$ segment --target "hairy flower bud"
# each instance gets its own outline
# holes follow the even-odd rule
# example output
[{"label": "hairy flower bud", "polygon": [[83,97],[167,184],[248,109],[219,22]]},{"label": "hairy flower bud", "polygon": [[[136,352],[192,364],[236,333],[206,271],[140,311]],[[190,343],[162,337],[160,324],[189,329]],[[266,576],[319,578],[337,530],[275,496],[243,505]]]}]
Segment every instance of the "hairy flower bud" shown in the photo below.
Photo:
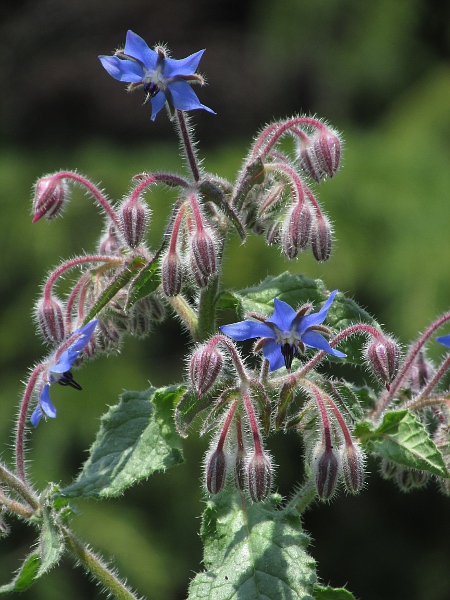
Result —
[{"label": "hairy flower bud", "polygon": [[383,339],[376,339],[366,347],[365,354],[368,362],[375,376],[389,389],[390,382],[393,380],[398,370],[400,357],[400,350],[398,344],[392,339],[388,337],[383,337]]},{"label": "hairy flower bud", "polygon": [[315,218],[311,227],[311,245],[313,254],[316,260],[320,262],[327,261],[331,254],[332,242],[332,229],[329,220],[321,214],[321,215]]},{"label": "hairy flower bud", "polygon": [[414,489],[420,488],[427,484],[429,477],[429,473],[413,469],[403,468],[399,466],[397,469],[396,477],[395,480],[401,491],[408,492]]},{"label": "hairy flower bud", "polygon": [[127,244],[134,249],[142,242],[146,234],[149,217],[149,210],[147,206],[138,200],[134,200],[130,198],[124,201],[119,209],[120,223],[121,231]]},{"label": "hairy flower bud", "polygon": [[99,252],[104,255],[114,255],[120,247],[120,243],[119,236],[116,226],[113,222],[109,222],[106,232],[102,236],[99,243]]},{"label": "hairy flower bud", "polygon": [[200,287],[205,287],[205,283],[207,284],[209,277],[217,271],[217,260],[215,246],[213,239],[206,229],[195,232],[191,239],[190,256],[191,269],[196,280]]},{"label": "hairy flower bud", "polygon": [[181,291],[183,280],[183,266],[180,258],[177,252],[173,252],[169,251],[164,257],[161,264],[161,280],[164,293],[169,297],[173,297],[179,294]]},{"label": "hairy flower bud", "polygon": [[410,371],[409,384],[413,393],[418,393],[422,389],[435,373],[434,365],[425,356],[424,352],[422,351],[417,354],[412,367]]},{"label": "hairy flower bud", "polygon": [[341,142],[339,134],[334,130],[328,127],[327,127],[320,130],[316,136],[313,143],[315,158],[321,170],[330,178],[336,173],[339,167],[341,151]]},{"label": "hairy flower bud", "polygon": [[265,454],[255,452],[255,453],[248,463],[247,471],[248,475],[248,488],[250,496],[254,502],[259,502],[265,500],[270,492],[272,477],[271,473],[272,469],[270,461]]},{"label": "hairy flower bud", "polygon": [[42,298],[37,307],[36,314],[40,330],[45,340],[53,344],[60,344],[66,339],[66,331],[63,313],[63,307],[61,302],[52,296],[48,298]]},{"label": "hairy flower bud", "polygon": [[222,369],[223,363],[223,357],[221,353],[215,349],[211,349],[208,344],[207,346],[202,346],[196,350],[193,354],[190,362],[189,371],[191,381],[200,398],[210,390],[216,381]]},{"label": "hairy flower bud", "polygon": [[112,319],[103,317],[98,321],[97,332],[97,344],[100,350],[109,353],[118,351],[120,347],[121,333]]},{"label": "hairy flower bud", "polygon": [[360,492],[363,487],[364,481],[364,456],[359,446],[353,443],[350,445],[346,444],[343,448],[341,454],[341,461],[345,485],[347,490],[351,493],[356,494]]},{"label": "hairy flower bud", "polygon": [[165,317],[165,308],[162,302],[156,294],[152,294],[142,299],[135,303],[134,310],[141,314],[146,316],[150,321],[154,322],[159,323],[163,321]]},{"label": "hairy flower bud", "polygon": [[336,451],[333,447],[327,448],[321,443],[316,448],[314,453],[312,466],[314,473],[317,491],[318,495],[321,500],[329,500],[333,495],[336,489],[340,468],[339,457]]},{"label": "hairy flower bud", "polygon": [[206,484],[208,491],[212,494],[218,494],[223,488],[226,480],[227,470],[227,460],[223,448],[217,448],[210,456],[207,461],[206,470]]},{"label": "hairy flower bud", "polygon": [[33,203],[33,223],[45,216],[48,220],[56,217],[60,212],[68,196],[68,187],[65,181],[55,175],[40,178],[35,186],[35,191]]},{"label": "hairy flower bud", "polygon": [[282,251],[288,259],[294,259],[300,251],[306,248],[309,244],[312,218],[309,204],[305,202],[297,202],[288,212],[283,223],[282,229],[281,242]]}]

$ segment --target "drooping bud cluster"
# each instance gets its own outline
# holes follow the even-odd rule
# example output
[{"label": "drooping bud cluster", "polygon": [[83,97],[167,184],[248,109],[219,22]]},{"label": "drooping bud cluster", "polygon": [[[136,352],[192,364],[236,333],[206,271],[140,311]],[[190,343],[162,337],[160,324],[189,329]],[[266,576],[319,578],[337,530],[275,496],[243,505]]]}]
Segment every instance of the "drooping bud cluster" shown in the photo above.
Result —
[{"label": "drooping bud cluster", "polygon": [[[332,238],[332,229],[328,219],[321,209],[316,197],[310,188],[307,179],[311,178],[317,183],[327,177],[333,177],[339,168],[342,144],[339,135],[336,131],[320,121],[307,117],[299,117],[268,125],[257,138],[241,173],[235,193],[234,202],[241,212],[244,222],[258,234],[264,233],[269,244],[280,243],[283,254],[289,259],[295,259],[299,253],[310,247],[315,258],[320,262],[328,260],[331,254]],[[297,151],[296,156],[290,157],[279,143],[286,136],[292,136],[296,141]]]}]

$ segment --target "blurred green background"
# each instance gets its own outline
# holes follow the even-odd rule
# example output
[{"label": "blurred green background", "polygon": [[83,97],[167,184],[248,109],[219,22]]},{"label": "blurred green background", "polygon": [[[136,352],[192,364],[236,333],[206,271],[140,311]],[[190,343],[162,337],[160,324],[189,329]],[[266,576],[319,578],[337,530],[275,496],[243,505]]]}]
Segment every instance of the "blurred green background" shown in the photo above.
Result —
[{"label": "blurred green background", "polygon": [[[166,0],[162,2],[107,0],[4,0],[0,8],[1,88],[0,138],[1,268],[0,354],[2,381],[0,392],[0,430],[3,460],[11,459],[11,433],[22,383],[31,365],[46,354],[34,327],[32,310],[47,272],[63,258],[95,250],[102,222],[91,202],[77,190],[62,220],[30,223],[31,187],[39,176],[62,168],[75,169],[102,184],[112,199],[121,199],[135,172],[165,170],[183,172],[175,136],[163,112],[153,124],[139,94],[127,97],[121,85],[105,74],[96,57],[123,44],[128,27],[151,43],[166,41],[177,59],[206,47],[201,67],[210,85],[198,91],[201,100],[219,114],[195,113],[200,153],[208,170],[229,178],[235,174],[255,132],[266,122],[302,111],[324,117],[345,135],[344,167],[335,178],[318,186],[319,198],[334,223],[336,241],[331,260],[318,266],[308,254],[287,266],[275,248],[265,249],[262,239],[252,237],[245,249],[234,239],[224,262],[226,284],[238,288],[287,270],[323,278],[329,289],[340,288],[368,310],[406,345],[449,305],[450,79],[450,5],[432,0],[380,0],[371,4],[355,0]],[[373,464],[367,490],[355,499],[342,494],[330,505],[317,506],[305,516],[305,527],[315,539],[311,548],[324,583],[347,587],[361,600],[447,600],[450,596],[450,502],[433,487],[405,496],[379,477]],[[207,442],[192,436],[186,442],[186,464],[137,486],[116,502],[79,502],[80,515],[73,522],[77,532],[108,559],[115,555],[120,572],[128,577],[130,584],[150,599],[181,600],[202,556],[198,532],[203,499],[199,486],[202,456]],[[30,433],[30,472],[38,488],[48,481],[68,483],[78,470],[95,435],[100,417],[123,390],[174,383],[182,378],[186,340],[176,323],[159,327],[147,341],[128,340],[120,355],[91,362],[77,377],[84,389],[82,395],[68,388],[53,391],[59,417]],[[21,596],[24,600],[95,599],[103,597],[94,584],[67,561]],[[285,494],[301,476],[302,450],[299,440],[291,435],[288,445],[276,437],[269,442],[278,465],[277,486]],[[34,532],[14,521],[11,537],[0,541],[0,583],[6,582],[34,540]],[[173,196],[158,189],[149,197],[154,215],[149,240],[157,242]]]}]

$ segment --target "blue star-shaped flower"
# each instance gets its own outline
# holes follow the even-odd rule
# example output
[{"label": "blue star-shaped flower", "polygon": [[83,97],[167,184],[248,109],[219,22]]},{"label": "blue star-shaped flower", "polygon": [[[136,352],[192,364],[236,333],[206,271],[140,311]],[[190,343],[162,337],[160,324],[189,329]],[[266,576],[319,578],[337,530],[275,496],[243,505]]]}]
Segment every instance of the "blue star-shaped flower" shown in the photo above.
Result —
[{"label": "blue star-shaped flower", "polygon": [[450,334],[446,334],[448,335],[437,337],[436,339],[439,343],[445,346],[450,347]]},{"label": "blue star-shaped flower", "polygon": [[304,315],[302,311],[298,313],[288,304],[275,298],[274,303],[275,309],[272,317],[262,322],[247,320],[220,327],[222,332],[238,342],[254,338],[261,338],[261,343],[264,355],[269,362],[271,372],[285,366],[289,371],[293,360],[299,348],[310,347],[325,351],[335,357],[343,358],[347,355],[332,348],[327,341],[317,330],[324,320],[337,292],[335,289],[331,294],[323,306],[318,312]]},{"label": "blue star-shaped flower", "polygon": [[130,83],[129,90],[142,86],[146,95],[144,104],[151,100],[152,108],[151,118],[153,121],[166,102],[177,110],[186,111],[196,109],[204,109],[214,114],[214,111],[201,103],[188,82],[195,82],[204,83],[203,78],[195,73],[204,50],[195,53],[182,60],[177,60],[166,57],[162,49],[157,52],[149,48],[145,41],[132,31],[128,31],[124,51],[118,53],[114,56],[99,56],[100,61],[108,73],[117,80]]},{"label": "blue star-shaped flower", "polygon": [[56,363],[49,367],[47,371],[47,380],[40,393],[38,403],[30,419],[33,426],[36,427],[44,413],[51,418],[56,418],[56,410],[50,399],[50,386],[55,383],[65,386],[70,386],[81,391],[81,386],[74,380],[70,370],[81,351],[87,346],[93,334],[98,321],[94,319],[80,329],[75,331],[72,337],[75,341],[61,354]]}]

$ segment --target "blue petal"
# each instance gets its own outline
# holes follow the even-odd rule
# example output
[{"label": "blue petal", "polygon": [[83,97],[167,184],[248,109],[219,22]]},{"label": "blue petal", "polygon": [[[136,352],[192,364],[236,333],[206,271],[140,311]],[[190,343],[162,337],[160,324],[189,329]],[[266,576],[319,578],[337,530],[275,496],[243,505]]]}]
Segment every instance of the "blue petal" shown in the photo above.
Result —
[{"label": "blue petal", "polygon": [[275,324],[281,331],[285,332],[289,332],[292,326],[292,322],[296,316],[296,311],[288,304],[282,301],[275,297],[274,301],[274,305],[275,309],[273,315],[267,321]]},{"label": "blue petal", "polygon": [[281,352],[281,346],[273,340],[269,340],[263,344],[263,353],[265,357],[270,363],[270,371],[273,371],[285,366],[284,358]]},{"label": "blue petal", "polygon": [[450,334],[447,335],[438,337],[437,336],[436,341],[445,346],[450,347]]},{"label": "blue petal", "polygon": [[158,113],[163,107],[166,101],[166,97],[164,93],[160,91],[160,92],[157,93],[155,97],[151,99],[152,112],[151,119],[152,120],[154,121]]},{"label": "blue petal", "polygon": [[139,83],[144,78],[144,72],[142,66],[138,63],[132,60],[127,60],[121,59],[116,56],[98,56],[103,66],[110,75],[117,80],[130,83]]},{"label": "blue petal", "polygon": [[201,104],[197,96],[188,83],[183,80],[175,80],[168,84],[165,93],[167,98],[176,109],[186,111],[197,109],[203,109],[214,114],[214,111],[205,105]]},{"label": "blue petal", "polygon": [[182,75],[186,76],[194,74],[198,67],[198,65],[205,50],[201,50],[183,59],[176,59],[166,58],[164,64],[163,72],[165,77],[168,78]]},{"label": "blue petal", "polygon": [[[77,357],[80,352],[74,351],[73,352],[70,348],[62,353],[57,363],[48,369],[50,373],[58,373],[56,374],[64,373],[70,370]],[[51,383],[54,383],[58,378],[52,381],[51,377]]]},{"label": "blue petal", "polygon": [[32,414],[30,418],[30,420],[33,426],[36,427],[39,423],[42,417],[42,410],[39,404],[38,404]]},{"label": "blue petal", "polygon": [[85,348],[89,342],[93,334],[98,321],[97,319],[94,319],[81,328],[74,332],[73,336],[78,335],[79,336],[70,347],[69,350],[76,351],[78,352]]},{"label": "blue petal", "polygon": [[155,51],[150,49],[146,42],[139,36],[130,30],[128,30],[126,38],[126,42],[124,50],[125,54],[133,57],[143,63],[145,67],[148,71],[154,71],[156,67],[159,56]]},{"label": "blue petal", "polygon": [[39,400],[42,411],[50,418],[55,418],[57,413],[56,414],[56,410],[51,401],[49,392],[50,388],[50,384],[46,384],[42,390]]},{"label": "blue petal", "polygon": [[254,338],[270,338],[275,339],[275,334],[271,328],[263,323],[254,321],[248,320],[220,327],[222,332],[236,341],[242,341]]},{"label": "blue petal", "polygon": [[306,332],[302,335],[301,340],[306,346],[322,350],[336,357],[345,358],[347,355],[339,351],[332,348],[331,347],[326,339],[319,333],[316,331],[312,330]]},{"label": "blue petal", "polygon": [[317,325],[322,324],[326,317],[329,309],[337,293],[337,290],[334,290],[329,296],[326,302],[318,312],[305,316],[301,318],[297,327],[296,326],[296,331],[301,334],[311,327]]}]

